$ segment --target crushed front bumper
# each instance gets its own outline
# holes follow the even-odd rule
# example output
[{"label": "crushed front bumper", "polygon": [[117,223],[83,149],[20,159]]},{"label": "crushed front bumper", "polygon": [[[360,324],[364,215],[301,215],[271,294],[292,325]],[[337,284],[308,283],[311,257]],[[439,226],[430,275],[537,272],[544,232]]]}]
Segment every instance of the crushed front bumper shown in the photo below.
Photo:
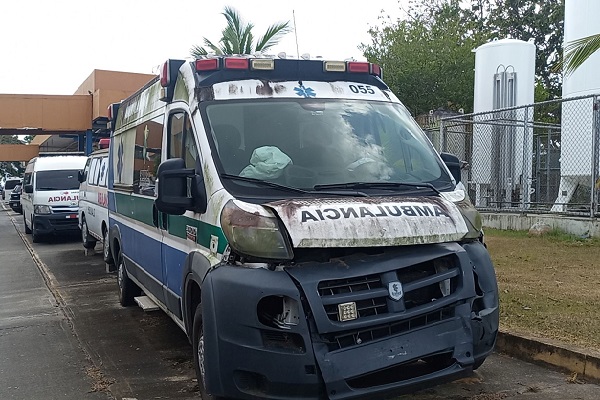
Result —
[{"label": "crushed front bumper", "polygon": [[[207,387],[213,394],[236,398],[309,399],[319,398],[342,399],[401,394],[466,375],[493,350],[498,327],[497,289],[493,296],[497,303],[490,308],[481,309],[482,299],[486,295],[472,273],[473,265],[470,255],[477,255],[480,249],[467,251],[457,243],[411,247],[372,256],[363,255],[344,258],[327,263],[308,263],[287,268],[282,271],[223,266],[212,271],[207,277],[202,288],[205,334],[206,362],[210,367],[206,373]],[[272,322],[278,297],[299,304],[300,315],[295,324],[282,326]],[[357,319],[339,322],[338,305],[352,302],[357,305]],[[387,283],[400,281],[404,287],[404,296],[400,301],[391,299]],[[440,259],[455,260],[441,273],[431,267]],[[441,283],[450,282],[445,295],[436,292]],[[481,259],[477,259],[478,267],[483,268]]]}]

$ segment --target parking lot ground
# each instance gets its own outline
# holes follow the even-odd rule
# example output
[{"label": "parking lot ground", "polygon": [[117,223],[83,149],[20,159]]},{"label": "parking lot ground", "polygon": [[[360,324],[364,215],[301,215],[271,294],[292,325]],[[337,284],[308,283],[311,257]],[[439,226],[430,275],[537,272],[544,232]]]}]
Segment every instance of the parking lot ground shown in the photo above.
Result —
[{"label": "parking lot ground", "polygon": [[6,211],[0,208],[0,399],[103,399],[110,398],[106,392],[93,392],[93,381],[89,375],[93,365],[82,352],[69,320],[61,310],[23,243]]},{"label": "parking lot ground", "polygon": [[[32,244],[30,236],[23,233],[22,216],[11,211],[0,210],[0,373],[0,399],[139,399],[199,399],[193,367],[191,347],[184,333],[161,311],[146,313],[137,307],[123,308],[118,304],[115,274],[107,274],[100,254],[85,256],[78,236],[55,238],[47,242]],[[582,381],[567,374],[494,353],[477,372],[468,378],[422,390],[399,398],[423,400],[440,399],[463,400],[534,399],[575,399],[590,400],[600,398],[600,386]],[[42,392],[40,387],[51,381],[56,383],[49,387],[50,392]],[[39,375],[37,388],[24,389]],[[29,326],[21,336],[17,331],[24,325]]]}]

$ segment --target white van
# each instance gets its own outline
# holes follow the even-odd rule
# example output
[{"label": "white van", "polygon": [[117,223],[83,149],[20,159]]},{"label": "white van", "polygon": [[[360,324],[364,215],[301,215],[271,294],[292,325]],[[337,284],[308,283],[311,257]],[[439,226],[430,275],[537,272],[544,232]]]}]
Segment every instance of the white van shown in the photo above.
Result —
[{"label": "white van", "polygon": [[21,178],[17,177],[7,177],[5,181],[3,190],[2,191],[2,200],[6,200],[6,201],[10,200],[10,194],[16,185],[20,184],[22,180]]},{"label": "white van", "polygon": [[120,304],[129,305],[142,290],[185,331],[191,342],[201,396],[248,399],[385,397],[466,375],[480,366],[494,348],[499,323],[498,292],[494,268],[483,241],[480,216],[460,187],[460,162],[454,155],[438,154],[408,111],[382,79],[379,66],[366,62],[259,58],[252,56],[217,56],[190,61],[168,60],[158,77],[121,103],[116,118],[109,116],[113,130],[109,160],[109,202],[110,246],[117,266]]},{"label": "white van", "polygon": [[93,249],[98,241],[102,243],[104,261],[109,265],[113,264],[112,256],[109,249],[108,232],[108,198],[107,187],[108,165],[108,148],[95,151],[90,155],[84,168],[79,175],[79,226],[81,230],[82,242],[85,249]]},{"label": "white van", "polygon": [[78,231],[78,198],[79,189],[78,172],[83,169],[87,160],[86,156],[55,156],[37,157],[30,160],[26,168],[23,180],[23,190],[21,198],[21,202],[26,233],[31,234],[33,242],[38,242],[46,235]]}]

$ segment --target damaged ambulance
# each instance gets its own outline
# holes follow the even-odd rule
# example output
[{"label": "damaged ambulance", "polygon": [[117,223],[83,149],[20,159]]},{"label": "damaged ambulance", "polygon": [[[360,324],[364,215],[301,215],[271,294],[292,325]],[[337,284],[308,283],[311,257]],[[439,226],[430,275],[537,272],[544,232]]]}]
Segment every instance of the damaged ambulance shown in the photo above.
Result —
[{"label": "damaged ambulance", "polygon": [[129,305],[143,292],[182,328],[191,341],[201,397],[253,399],[376,398],[404,393],[464,376],[480,366],[495,347],[499,316],[497,284],[494,269],[484,243],[480,217],[459,185],[459,158],[437,152],[401,102],[381,79],[381,67],[367,62],[240,56],[215,56],[190,61],[167,60],[158,77],[112,109],[109,178],[110,249],[117,264],[120,304]]}]

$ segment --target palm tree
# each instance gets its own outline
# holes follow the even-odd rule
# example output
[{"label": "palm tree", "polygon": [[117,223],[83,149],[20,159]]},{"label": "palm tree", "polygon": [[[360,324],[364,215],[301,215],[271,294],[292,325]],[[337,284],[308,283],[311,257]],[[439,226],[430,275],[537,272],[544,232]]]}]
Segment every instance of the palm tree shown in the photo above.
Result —
[{"label": "palm tree", "polygon": [[564,69],[563,72],[564,76],[570,75],[588,59],[593,54],[600,49],[600,34],[595,34],[590,36],[584,37],[567,43],[564,50],[564,58],[560,66]]},{"label": "palm tree", "polygon": [[203,42],[207,48],[196,45],[189,51],[192,56],[197,58],[212,52],[220,55],[225,54],[242,54],[263,53],[278,43],[282,36],[290,32],[291,28],[288,21],[271,25],[263,36],[254,44],[254,37],[252,33],[253,24],[243,22],[238,12],[233,7],[225,6],[222,15],[227,19],[227,26],[223,29],[221,38],[218,44],[215,44],[205,37]]}]

